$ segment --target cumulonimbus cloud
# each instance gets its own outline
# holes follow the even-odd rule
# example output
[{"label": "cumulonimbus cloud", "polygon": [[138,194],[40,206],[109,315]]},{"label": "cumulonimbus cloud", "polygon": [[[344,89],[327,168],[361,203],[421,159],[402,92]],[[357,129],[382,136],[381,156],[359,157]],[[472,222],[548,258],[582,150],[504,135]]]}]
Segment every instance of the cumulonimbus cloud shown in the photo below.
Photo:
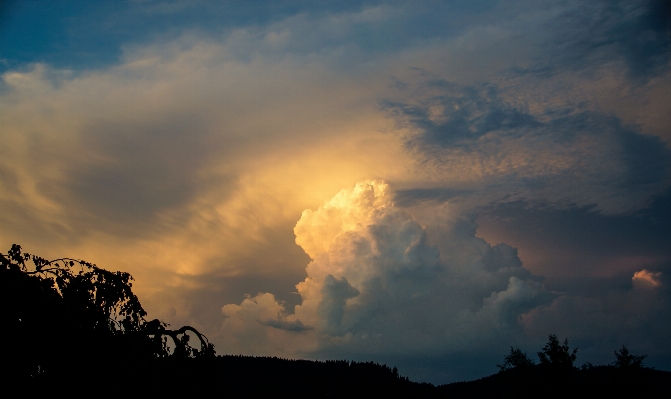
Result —
[{"label": "cumulonimbus cloud", "polygon": [[[356,350],[366,353],[430,353],[436,350],[446,352],[464,349],[464,345],[487,345],[494,339],[520,331],[519,316],[551,300],[553,295],[543,289],[541,281],[523,268],[514,248],[502,244],[492,247],[457,220],[449,229],[453,237],[443,237],[459,244],[450,248],[456,253],[441,255],[437,247],[429,243],[426,230],[406,211],[394,205],[392,189],[383,181],[371,180],[358,183],[352,188],[342,190],[318,209],[304,211],[294,230],[297,242],[312,259],[306,269],[307,278],[295,286],[303,301],[292,312],[267,292],[246,299],[241,303],[224,305],[223,312],[227,317],[223,325],[224,335],[237,338],[234,343],[229,340],[230,350],[253,352],[259,336],[278,341],[265,343],[266,349],[273,345],[285,351],[294,344],[293,357]],[[297,324],[306,328],[285,328]]]}]

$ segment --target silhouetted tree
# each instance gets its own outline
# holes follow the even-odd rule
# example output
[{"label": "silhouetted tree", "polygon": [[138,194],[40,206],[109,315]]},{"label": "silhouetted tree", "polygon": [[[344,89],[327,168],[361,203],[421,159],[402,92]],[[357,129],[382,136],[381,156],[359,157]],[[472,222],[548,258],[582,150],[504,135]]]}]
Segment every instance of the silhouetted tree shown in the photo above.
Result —
[{"label": "silhouetted tree", "polygon": [[576,358],[577,348],[570,350],[567,338],[562,345],[556,335],[552,334],[548,336],[548,341],[538,354],[540,362],[538,368],[540,378],[539,382],[544,386],[552,390],[555,394],[560,395],[569,394],[572,388],[576,374],[576,369],[572,366]]},{"label": "silhouetted tree", "polygon": [[560,344],[557,336],[553,334],[548,336],[548,341],[543,348],[542,352],[538,352],[541,367],[550,368],[558,370],[569,370],[573,369],[573,362],[576,360],[578,348],[571,351],[568,344],[568,339],[565,339],[564,343]]},{"label": "silhouetted tree", "polygon": [[[17,384],[29,382],[32,387],[36,382],[43,381],[43,386],[61,382],[67,376],[92,373],[109,377],[126,374],[125,384],[132,383],[153,370],[152,362],[157,359],[179,357],[183,358],[214,357],[214,349],[204,336],[188,325],[178,330],[168,330],[166,324],[157,320],[145,321],[146,313],[132,289],[132,277],[129,273],[108,271],[83,260],[64,258],[52,260],[22,252],[20,246],[15,244],[6,254],[0,254],[0,339],[3,344],[3,361],[10,369],[2,377]],[[197,350],[189,346],[187,331],[193,332],[200,339],[201,349]],[[175,343],[175,350],[171,356],[167,344],[167,337],[171,337]],[[86,385],[90,380],[77,381],[79,385]]]},{"label": "silhouetted tree", "polygon": [[518,348],[514,348],[511,346],[509,354],[505,356],[503,364],[497,364],[501,372],[511,369],[516,368],[526,368],[534,366],[534,362],[524,353]]},{"label": "silhouetted tree", "polygon": [[648,355],[644,355],[638,356],[630,354],[626,346],[622,345],[622,348],[619,350],[614,352],[616,359],[612,364],[612,365],[621,370],[630,370],[643,368],[642,362]]}]

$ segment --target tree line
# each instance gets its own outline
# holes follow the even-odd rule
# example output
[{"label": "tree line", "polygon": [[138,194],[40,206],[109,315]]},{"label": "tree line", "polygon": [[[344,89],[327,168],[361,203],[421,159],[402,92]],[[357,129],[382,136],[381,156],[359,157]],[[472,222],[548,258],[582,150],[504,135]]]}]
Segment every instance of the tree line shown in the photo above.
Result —
[{"label": "tree line", "polygon": [[[560,371],[571,371],[574,367],[574,363],[577,357],[578,347],[570,351],[568,338],[561,344],[557,336],[553,334],[548,336],[548,341],[538,354],[540,367],[550,370]],[[635,355],[631,354],[626,346],[622,345],[620,349],[614,351],[615,359],[610,365],[621,371],[633,371],[645,368],[643,361],[648,355]],[[518,348],[511,347],[508,355],[504,356],[504,362],[497,366],[502,372],[513,369],[527,369],[536,366],[534,361]],[[591,363],[586,363],[580,368],[587,369],[595,366]]]},{"label": "tree line", "polygon": [[505,355],[501,364],[497,364],[499,373],[474,381],[455,383],[437,387],[444,397],[457,398],[485,397],[492,398],[527,398],[542,396],[553,396],[557,397],[573,395],[600,397],[615,396],[624,391],[635,391],[638,398],[667,398],[671,392],[671,373],[644,366],[643,361],[647,355],[633,355],[625,345],[614,351],[615,360],[607,365],[596,365],[586,363],[580,367],[575,366],[579,348],[570,348],[568,338],[562,342],[555,334],[549,334],[547,342],[537,354],[540,362],[533,361],[527,354],[517,347],[511,347],[509,353]]}]

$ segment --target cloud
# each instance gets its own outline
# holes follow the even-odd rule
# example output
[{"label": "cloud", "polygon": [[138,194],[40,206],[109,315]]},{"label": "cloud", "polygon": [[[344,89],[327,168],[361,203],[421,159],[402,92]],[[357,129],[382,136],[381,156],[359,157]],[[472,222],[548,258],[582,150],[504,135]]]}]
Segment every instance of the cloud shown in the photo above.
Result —
[{"label": "cloud", "polygon": [[279,319],[274,319],[263,321],[258,321],[262,324],[273,327],[278,329],[290,331],[304,331],[313,329],[312,327],[306,326],[299,320],[289,321],[277,318]]},{"label": "cloud", "polygon": [[[281,314],[288,324],[299,322],[314,329],[265,337],[264,348],[271,353],[281,352],[296,357],[340,358],[349,357],[385,359],[418,379],[449,380],[458,373],[460,354],[468,351],[471,356],[506,352],[512,343],[532,352],[541,347],[549,332],[565,336],[581,348],[580,360],[606,364],[612,360],[612,349],[623,343],[636,346],[641,353],[654,353],[650,361],[663,366],[669,353],[659,348],[669,324],[655,322],[671,302],[665,290],[638,289],[651,287],[648,279],[659,282],[662,274],[641,270],[633,280],[634,289],[621,289],[619,283],[596,282],[602,288],[549,292],[543,285],[543,280],[524,268],[515,248],[505,244],[492,245],[475,236],[477,225],[448,203],[398,208],[393,199],[396,195],[389,185],[381,181],[366,181],[341,191],[316,210],[305,210],[295,229],[297,242],[304,246],[311,259],[306,271],[307,277],[296,286],[302,300],[292,311],[276,301],[258,301],[254,321],[247,324],[248,331],[223,345],[222,350],[235,353],[243,348],[254,354],[255,334],[267,334],[277,329],[258,322],[260,314]],[[445,375],[423,368],[429,358],[439,362]],[[242,318],[232,315],[230,324],[240,323]],[[417,356],[423,357],[423,367],[416,364]],[[644,334],[651,340],[644,343],[638,338]]]},{"label": "cloud", "polygon": [[321,300],[319,303],[319,312],[321,317],[324,321],[326,328],[330,328],[337,329],[341,324],[345,309],[347,299],[354,298],[359,295],[360,291],[351,286],[344,276],[338,281],[331,273],[324,278],[321,290]]},{"label": "cloud", "polygon": [[632,281],[635,287],[650,288],[655,288],[661,286],[661,282],[662,272],[651,272],[645,269],[633,273]]},{"label": "cloud", "polygon": [[[266,262],[256,249],[292,238],[291,229],[301,211],[359,175],[394,175],[403,170],[402,162],[395,169],[373,163],[361,142],[378,147],[377,160],[404,158],[400,148],[378,130],[386,121],[377,112],[364,86],[322,78],[330,73],[322,59],[308,62],[301,58],[268,59],[261,54],[252,61],[236,58],[233,49],[254,37],[248,29],[237,29],[221,41],[205,36],[188,33],[170,42],[126,46],[121,60],[102,69],[79,71],[60,70],[38,63],[2,75],[3,89],[1,97],[3,126],[0,169],[3,209],[13,210],[2,214],[6,242],[20,242],[29,248],[32,240],[39,248],[54,244],[55,258],[64,251],[91,255],[93,245],[102,253],[124,253],[107,259],[94,255],[109,266],[139,274],[149,267],[170,272],[197,274],[208,272],[265,273]],[[294,261],[302,256],[291,248],[275,258]],[[191,255],[188,260],[181,256],[187,246]],[[126,251],[99,248],[118,245]]]},{"label": "cloud", "polygon": [[[249,355],[281,355],[288,356],[293,355],[298,348],[297,337],[305,344],[305,348],[309,350],[309,342],[305,342],[305,334],[311,334],[311,328],[304,326],[302,322],[287,317],[283,304],[279,303],[271,293],[264,293],[244,299],[239,305],[231,304],[223,306],[222,313],[226,317],[221,328],[227,340],[235,340],[234,345],[228,344],[226,353],[243,353]],[[281,341],[284,345],[276,345]]]},{"label": "cloud", "polygon": [[491,313],[491,322],[496,323],[503,323],[498,328],[511,328],[510,324],[517,324],[519,316],[538,306],[541,302],[539,301],[540,293],[542,288],[540,282],[531,280],[522,280],[512,275],[509,280],[508,288],[504,291],[492,293],[489,298],[484,299],[483,313]]},{"label": "cloud", "polygon": [[242,302],[241,305],[227,305],[222,308],[222,314],[228,318],[235,317],[238,319],[249,320],[257,322],[263,325],[283,330],[292,331],[304,331],[311,328],[305,326],[299,321],[287,321],[283,305],[278,303],[272,294],[266,293],[260,294],[254,297],[249,297]]},{"label": "cloud", "polygon": [[621,59],[625,60],[629,76],[635,79],[647,79],[667,69],[669,61],[669,50],[671,46],[671,27],[669,23],[669,6],[665,1],[654,0],[634,2],[620,1],[612,3],[593,3],[585,9],[582,5],[571,7],[573,10],[565,12],[559,17],[564,24],[559,25],[566,35],[559,45],[563,57],[570,57],[573,64],[586,68],[585,61],[590,60],[587,65],[594,64],[593,58],[601,58],[600,63]]},{"label": "cloud", "polygon": [[594,205],[598,211],[609,214],[625,213],[646,207],[654,196],[668,189],[671,172],[671,152],[659,138],[642,134],[633,127],[624,125],[618,118],[579,108],[549,108],[533,111],[496,85],[465,86],[436,78],[426,80],[416,89],[414,100],[405,102],[383,101],[382,106],[397,122],[406,146],[416,157],[420,167],[457,184],[463,188],[413,190],[401,192],[403,203],[412,204],[411,197],[422,200],[432,197],[438,201],[470,192],[472,197],[486,191],[485,202],[503,198],[548,203],[561,207]]},{"label": "cloud", "polygon": [[594,294],[596,290],[605,295],[603,289],[611,285],[630,285],[633,273],[642,269],[665,271],[671,263],[671,249],[668,245],[668,239],[671,234],[671,226],[664,222],[671,217],[670,191],[654,197],[649,207],[629,214],[607,215],[594,211],[594,207],[573,207],[562,209],[551,206],[532,206],[526,201],[504,202],[482,207],[477,211],[478,236],[494,243],[503,241],[517,248],[525,266],[536,274],[546,277],[546,287],[552,290],[584,295]]},{"label": "cloud", "polygon": [[[353,353],[383,356],[430,355],[451,353],[499,344],[502,338],[521,332],[520,316],[551,300],[552,294],[543,289],[541,281],[523,268],[514,248],[501,244],[494,247],[474,236],[475,231],[467,221],[458,220],[450,226],[441,225],[453,236],[433,237],[440,241],[450,241],[449,254],[443,254],[428,241],[427,232],[410,214],[394,205],[392,189],[384,181],[372,180],[358,183],[352,188],[342,190],[316,210],[305,210],[295,227],[296,241],[310,256],[311,260],[306,269],[307,277],[295,286],[302,299],[291,314],[268,293],[246,299],[239,305],[224,305],[224,313],[229,317],[222,328],[238,327],[256,331],[248,334],[235,334],[236,341],[225,344],[224,351],[234,351],[238,348],[250,348],[260,334],[267,334],[274,325],[265,322],[255,323],[249,320],[275,319],[278,313],[289,323],[298,323],[315,329],[302,336],[303,349],[294,347],[294,356],[340,356]],[[296,344],[295,337],[280,336],[276,342],[265,345],[287,349]]]}]

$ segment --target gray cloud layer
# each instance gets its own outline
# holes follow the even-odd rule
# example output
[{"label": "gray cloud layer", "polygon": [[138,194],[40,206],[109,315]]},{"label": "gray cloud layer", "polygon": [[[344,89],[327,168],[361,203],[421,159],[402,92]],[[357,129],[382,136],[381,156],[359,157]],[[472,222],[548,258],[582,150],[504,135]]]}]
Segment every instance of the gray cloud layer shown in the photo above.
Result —
[{"label": "gray cloud layer", "polygon": [[[434,78],[422,84],[417,98],[408,103],[386,101],[381,104],[407,132],[404,137],[407,148],[416,154],[423,167],[440,170],[462,168],[464,163],[473,164],[479,179],[478,185],[490,194],[497,190],[503,195],[523,191],[523,197],[532,200],[561,204],[593,205],[605,213],[627,212],[646,207],[653,196],[662,192],[669,186],[671,171],[671,152],[658,137],[642,135],[634,126],[626,127],[618,118],[578,108],[545,109],[540,112],[532,113],[519,104],[514,104],[496,85],[464,86]],[[437,198],[450,197],[450,191],[407,191],[403,194],[405,202],[413,192],[421,199],[433,195]]]}]

